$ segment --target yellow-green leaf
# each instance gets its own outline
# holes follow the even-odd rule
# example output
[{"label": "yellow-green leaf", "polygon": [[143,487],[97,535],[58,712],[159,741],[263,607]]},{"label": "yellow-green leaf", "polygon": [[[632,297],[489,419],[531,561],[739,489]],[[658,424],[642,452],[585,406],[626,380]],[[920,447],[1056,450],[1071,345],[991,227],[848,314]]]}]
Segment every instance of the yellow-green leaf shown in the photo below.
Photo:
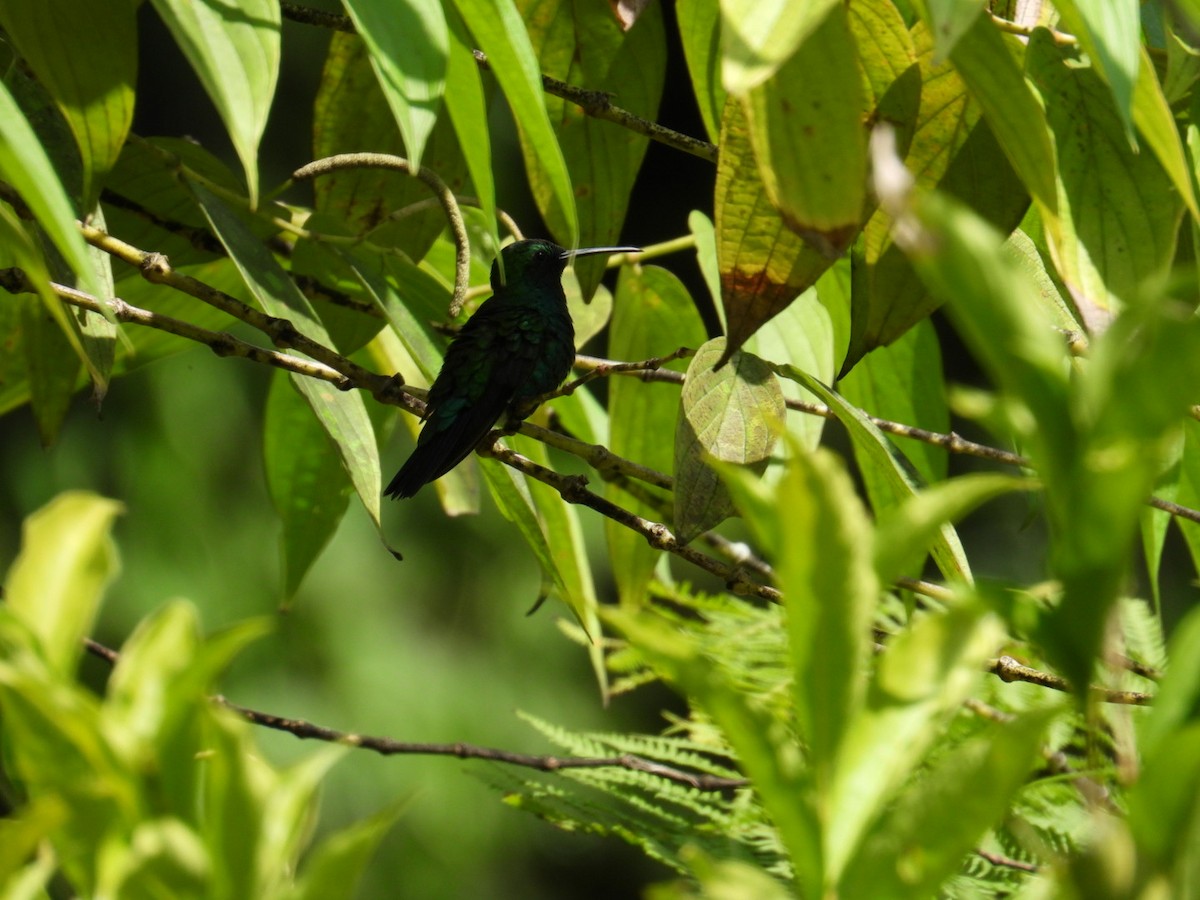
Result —
[{"label": "yellow-green leaf", "polygon": [[118,572],[119,563],[110,532],[115,517],[123,510],[119,503],[87,492],[64,492],[25,520],[21,549],[5,579],[5,603],[40,639],[49,663],[61,674],[71,676],[83,648],[82,639],[88,635],[105,589]]},{"label": "yellow-green leaf", "polygon": [[674,520],[676,537],[685,544],[725,519],[734,511],[727,489],[708,462],[712,460],[742,466],[760,476],[766,468],[783,425],[786,409],[782,391],[771,369],[752,354],[736,350],[725,365],[715,368],[725,352],[725,338],[718,338],[705,343],[692,358],[681,394],[675,436]]}]

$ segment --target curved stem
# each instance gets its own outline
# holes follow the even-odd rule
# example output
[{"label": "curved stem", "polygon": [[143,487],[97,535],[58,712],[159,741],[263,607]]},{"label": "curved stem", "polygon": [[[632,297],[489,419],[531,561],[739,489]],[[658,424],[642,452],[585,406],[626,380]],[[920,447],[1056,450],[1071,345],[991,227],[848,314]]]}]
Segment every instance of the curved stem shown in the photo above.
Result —
[{"label": "curved stem", "polygon": [[424,166],[419,167],[414,171],[412,165],[404,158],[389,154],[363,152],[340,154],[311,162],[296,170],[292,176],[294,180],[306,180],[349,168],[382,168],[406,172],[422,180],[433,192],[442,205],[454,236],[456,248],[456,267],[454,291],[449,313],[452,318],[459,314],[465,301],[469,278],[470,256],[469,242],[463,217],[454,194],[442,179],[436,173]]}]

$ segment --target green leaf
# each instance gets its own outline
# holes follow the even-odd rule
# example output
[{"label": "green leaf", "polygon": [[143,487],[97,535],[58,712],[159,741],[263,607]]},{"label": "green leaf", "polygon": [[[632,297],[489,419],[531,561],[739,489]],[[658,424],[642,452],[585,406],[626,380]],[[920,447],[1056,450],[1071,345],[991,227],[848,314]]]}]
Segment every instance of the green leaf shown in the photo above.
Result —
[{"label": "green leaf", "polygon": [[902,792],[896,805],[871,832],[854,861],[847,866],[839,893],[845,896],[872,896],[880,898],[925,898],[936,894],[944,881],[961,869],[963,857],[974,848],[985,830],[1000,821],[1040,756],[1042,736],[1051,715],[1039,710],[1002,723],[990,723],[983,732],[936,758],[913,786]]},{"label": "green leaf", "polygon": [[447,3],[444,9],[447,21],[449,42],[444,103],[457,138],[457,143],[467,168],[486,227],[495,248],[500,246],[497,225],[495,190],[487,109],[487,98],[467,30],[455,8]]},{"label": "green leaf", "polygon": [[[183,166],[236,195],[243,190],[240,178],[212,153],[191,141],[179,138],[156,137],[130,141],[125,146],[107,183],[109,195],[104,202],[105,217],[110,231],[134,246],[153,249],[167,255],[175,268],[206,262],[223,255],[219,244],[205,229],[206,221],[186,183],[178,177],[179,168]],[[165,293],[156,287],[158,296]]]},{"label": "green leaf", "polygon": [[690,81],[709,139],[715,141],[719,136],[721,114],[725,104],[726,92],[718,74],[718,67],[721,61],[719,50],[720,26],[720,4],[715,0],[683,0],[675,5],[679,34],[690,77]]},{"label": "green leaf", "polygon": [[1014,55],[1015,48],[982,13],[955,45],[950,59],[983,111],[983,116],[1024,185],[1045,211],[1054,212],[1057,208],[1055,151],[1045,113],[1026,81]]},{"label": "green leaf", "polygon": [[408,0],[399,4],[376,0],[346,0],[345,7],[369,51],[370,61],[404,142],[408,159],[414,168],[421,166],[425,146],[436,121],[438,107],[444,88],[449,42],[446,20],[439,0]]},{"label": "green leaf", "polygon": [[[446,217],[440,205],[392,218],[411,205],[430,200],[433,196],[424,181],[384,168],[347,168],[331,172],[313,182],[315,210],[334,215],[348,234],[368,235],[373,245],[399,248],[413,260],[420,260],[446,226]],[[314,106],[313,151],[315,159],[368,148],[373,152],[405,156],[405,147],[363,41],[352,34],[333,34]],[[456,195],[467,190],[463,153],[449,121],[439,120],[422,139],[421,165],[436,172]]]},{"label": "green leaf", "polygon": [[[921,197],[915,211],[929,230],[910,250],[917,268],[935,293],[954,301],[950,311],[957,328],[989,374],[1005,390],[1010,422],[1025,443],[1044,484],[1053,539],[1052,563],[1065,589],[1062,601],[1047,617],[1039,638],[1072,684],[1087,685],[1113,609],[1123,585],[1142,504],[1168,455],[1200,361],[1200,328],[1183,306],[1167,298],[1148,294],[1118,317],[1091,349],[1089,365],[1069,394],[1065,348],[1050,328],[1036,288],[1011,254],[1004,253],[1001,237],[968,212],[940,196]],[[1161,377],[1161,360],[1172,359],[1176,375],[1164,381]]]},{"label": "green leaf", "polygon": [[825,835],[830,883],[837,883],[850,872],[855,853],[871,830],[872,822],[892,803],[901,789],[915,774],[927,752],[941,734],[942,725],[971,693],[982,676],[984,661],[994,654],[1005,636],[1001,623],[975,602],[919,618],[910,629],[893,638],[878,659],[876,671],[866,694],[864,711],[849,725],[835,773],[835,782],[826,803],[829,818]]},{"label": "green leaf", "polygon": [[688,227],[696,246],[696,260],[715,307],[722,329],[725,329],[724,309],[721,303],[721,282],[717,255],[715,226],[712,220],[701,210],[692,210],[688,216]]},{"label": "green leaf", "polygon": [[733,503],[709,460],[742,466],[759,476],[765,470],[787,414],[782,391],[770,368],[752,354],[736,351],[725,366],[715,368],[725,351],[725,338],[718,338],[704,344],[691,360],[681,395],[675,434],[674,528],[677,539],[686,544],[733,513]]},{"label": "green leaf", "polygon": [[371,857],[407,805],[407,801],[390,804],[375,814],[328,837],[316,848],[306,862],[295,886],[285,894],[286,900],[320,900],[353,894]]},{"label": "green leaf", "polygon": [[[955,67],[949,62],[936,63],[932,34],[921,22],[912,30],[912,51],[916,56],[920,81],[920,110],[907,145],[905,164],[919,185],[936,186],[961,199],[1004,232],[1016,226],[1028,205],[1028,198],[986,122],[981,121],[981,111]],[[865,354],[877,347],[889,345],[935,309],[939,301],[931,295],[892,238],[893,220],[883,209],[876,209],[853,247],[852,337],[842,373],[849,372]],[[897,138],[901,149],[905,143],[901,134]]]},{"label": "green leaf", "polygon": [[[751,142],[766,192],[789,226],[824,256],[834,259],[848,247],[863,222],[866,197],[866,135],[862,124],[866,106],[854,43],[843,7],[837,4],[773,77],[744,95]],[[813,4],[792,4],[792,8],[809,9]]]},{"label": "green leaf", "polygon": [[1134,87],[1132,116],[1139,133],[1150,147],[1194,218],[1200,220],[1200,213],[1187,160],[1173,114],[1148,51],[1141,47],[1137,81]]},{"label": "green leaf", "polygon": [[[879,418],[899,422],[930,431],[942,433],[949,431],[950,415],[947,407],[938,336],[931,323],[924,321],[889,346],[876,349],[838,384],[839,391],[849,402]],[[899,438],[894,442],[926,483],[934,483],[945,478],[948,465],[947,450],[924,441]],[[868,466],[863,473],[868,481],[878,473]]]},{"label": "green leaf", "polygon": [[[79,331],[80,341],[89,363],[88,368],[93,383],[92,400],[98,406],[106,396],[109,382],[116,356],[118,329],[116,322],[99,313],[75,309],[72,314]],[[116,296],[111,256],[98,248],[89,246],[88,250],[92,261],[92,271],[101,284],[104,298]],[[96,206],[90,218],[90,223],[103,230],[108,228],[103,209]],[[61,259],[55,254],[55,262],[63,266]],[[68,273],[64,270],[63,277],[68,280]]]},{"label": "green leaf", "polygon": [[[607,695],[608,683],[603,651],[600,640],[600,624],[597,612],[598,601],[577,510],[555,489],[535,479],[525,479],[528,495],[545,541],[545,547],[552,565],[546,571],[553,579],[562,599],[591,640],[588,651],[602,696]],[[520,435],[514,435],[510,440],[513,448],[541,466],[549,467],[549,455],[545,444]]]},{"label": "green leaf", "polygon": [[722,28],[722,75],[725,88],[735,94],[745,93],[768,80],[822,25],[833,9],[839,5],[835,0],[818,0],[806,3],[795,3],[788,0],[770,0],[766,2],[751,0],[721,0]]},{"label": "green leaf", "polygon": [[1145,284],[1164,277],[1174,257],[1176,237],[1185,205],[1153,154],[1133,152],[1105,85],[1094,71],[1076,67],[1044,32],[1037,32],[1027,49],[1029,77],[1041,92],[1058,149],[1061,215],[1070,217],[1070,229],[1057,238],[1054,229],[1047,229],[1059,272],[1088,326],[1097,329],[1124,303],[1132,302]]},{"label": "green leaf", "polygon": [[276,87],[280,60],[280,8],[276,0],[242,0],[238,4],[194,3],[189,0],[151,0],[206,90],[226,127],[245,172],[251,206],[258,205],[258,151]]},{"label": "green leaf", "polygon": [[936,52],[935,62],[939,62],[947,58],[962,35],[974,24],[985,4],[982,0],[923,0],[922,5],[925,11],[925,16],[929,23],[929,31],[934,36]]},{"label": "green leaf", "polygon": [[773,718],[760,702],[756,702],[720,663],[703,654],[700,647],[679,630],[676,624],[649,611],[627,607],[605,607],[602,618],[624,634],[646,660],[667,679],[679,687],[717,725],[734,750],[740,766],[750,779],[791,857],[798,890],[802,896],[820,896],[823,869],[820,823],[811,799],[810,780],[802,761],[798,738],[788,724]]},{"label": "green leaf", "polygon": [[0,24],[43,86],[49,91],[66,120],[78,146],[83,170],[82,209],[93,209],[107,175],[119,155],[132,121],[137,70],[137,34],[134,5],[126,0],[100,4],[83,1],[45,3],[40,0],[12,0],[0,6]]},{"label": "green leaf", "polygon": [[391,279],[386,277],[359,254],[340,252],[339,254],[380,311],[413,360],[421,377],[412,381],[427,388],[433,382],[442,365],[445,341],[432,327],[431,322],[449,306],[450,295],[432,276],[413,264],[399,259],[382,260]]},{"label": "green leaf", "polygon": [[[609,356],[621,360],[640,360],[669,353],[680,346],[698,346],[704,342],[704,330],[689,293],[676,276],[661,267],[622,267],[618,282],[609,342]],[[610,450],[617,455],[670,475],[673,464],[673,447],[661,437],[673,431],[678,408],[678,387],[665,384],[644,383],[628,378],[616,378],[609,386]],[[605,524],[609,555],[622,600],[630,601],[642,597],[660,554],[640,535],[608,519]],[[662,514],[656,509],[626,495],[615,485],[606,485],[605,496],[638,515],[656,519]],[[678,362],[668,365],[678,370],[683,365]]]},{"label": "green leaf", "polygon": [[573,268],[567,268],[562,281],[567,301],[568,311],[574,326],[576,351],[580,350],[607,327],[612,315],[613,303],[612,293],[603,285],[598,285],[590,301],[585,299]]},{"label": "green leaf", "polygon": [[[212,227],[229,253],[251,293],[266,313],[290,320],[297,329],[313,340],[329,346],[329,336],[308,301],[267,249],[253,234],[242,220],[202,184],[190,184]],[[379,500],[381,473],[375,434],[360,393],[340,391],[328,383],[293,373],[293,382],[309,403],[322,426],[337,447],[342,462],[366,510],[382,535]]]},{"label": "green leaf", "polygon": [[793,452],[788,471],[778,486],[776,512],[783,537],[782,555],[778,563],[780,587],[784,594],[798,723],[807,741],[819,809],[827,808],[849,728],[859,714],[865,697],[864,670],[871,651],[871,621],[880,588],[871,563],[873,536],[868,518],[849,477],[831,454],[820,451],[814,454]]},{"label": "green leaf", "polygon": [[272,377],[263,424],[263,453],[268,487],[274,507],[282,523],[281,547],[284,575],[283,595],[286,603],[294,596],[307,571],[320,555],[340,524],[348,505],[350,485],[348,477],[329,438],[305,402],[280,372]]},{"label": "green leaf", "polygon": [[120,568],[110,534],[112,523],[122,508],[119,503],[84,492],[64,492],[26,520],[22,534],[22,548],[5,578],[6,604],[40,639],[46,658],[58,673],[72,674],[83,648],[82,638],[89,633],[104,591]]},{"label": "green leaf", "polygon": [[1176,733],[1200,720],[1200,611],[1193,609],[1179,623],[1171,636],[1168,648],[1169,668],[1156,693],[1153,709],[1142,725],[1140,736],[1142,749],[1149,755],[1171,750],[1170,740]]},{"label": "green leaf", "polygon": [[1058,0],[1055,7],[1061,16],[1065,29],[1075,35],[1108,86],[1116,111],[1129,143],[1135,144],[1132,111],[1134,93],[1141,59],[1141,32],[1138,0]]},{"label": "green leaf", "polygon": [[187,601],[177,600],[161,606],[142,619],[121,648],[121,654],[110,676],[103,716],[113,732],[122,736],[115,749],[133,769],[144,766],[149,759],[159,759],[160,790],[183,810],[191,808],[195,783],[194,760],[174,757],[182,744],[194,739],[195,714],[208,703],[208,694],[218,673],[227,666],[237,652],[270,629],[267,619],[246,620],[205,642],[202,638],[198,610]]},{"label": "green leaf", "polygon": [[727,335],[729,352],[740,348],[760,326],[788,306],[830,266],[831,262],[788,228],[768,198],[751,144],[746,116],[739,102],[727,102],[721,128],[721,146],[714,199],[717,252],[721,300],[728,325]]},{"label": "green leaf", "polygon": [[55,862],[52,852],[37,853],[38,846],[51,832],[60,828],[67,815],[62,803],[51,800],[27,802],[20,810],[0,820],[0,895],[4,900],[48,900],[49,894],[44,889],[55,869]]},{"label": "green leaf", "polygon": [[[584,0],[547,7],[523,0],[520,5],[542,73],[587,90],[603,91],[618,97],[621,107],[650,121],[656,118],[662,93],[666,64],[665,37],[659,5],[649,5],[626,32],[608,6]],[[580,246],[610,246],[618,242],[633,185],[649,142],[648,138],[585,114],[579,106],[549,94],[544,98],[550,119],[555,128],[576,196],[588,200],[578,206]],[[522,131],[522,144],[535,198],[551,232],[565,244],[569,230],[557,210],[552,186],[536,164],[537,148],[531,146],[531,136]],[[590,298],[605,271],[606,261],[601,255],[576,259],[573,264],[585,298]]]},{"label": "green leaf", "polygon": [[881,582],[888,583],[919,567],[945,524],[955,522],[990,500],[1010,492],[1030,489],[1034,486],[1030,481],[1001,474],[982,473],[962,476],[932,485],[884,512],[879,518],[875,557],[875,568]]},{"label": "green leaf", "polygon": [[569,172],[546,109],[536,55],[531,45],[526,27],[512,0],[454,0],[458,11],[470,30],[478,46],[488,56],[489,66],[509,103],[513,116],[525,139],[536,155],[537,177],[544,178],[550,189],[555,211],[565,230],[562,236],[568,246],[576,246],[579,234],[579,222]]},{"label": "green leaf", "polygon": [[12,298],[19,312],[20,342],[29,391],[29,397],[42,445],[48,447],[54,443],[70,405],[71,398],[79,387],[81,368],[78,353],[80,343],[67,318],[71,314],[57,296],[52,295],[47,299],[31,295],[20,295]]},{"label": "green leaf", "polygon": [[[877,515],[916,494],[918,486],[905,464],[898,459],[899,453],[888,439],[861,410],[849,403],[840,395],[812,376],[790,365],[775,365],[774,369],[779,375],[797,382],[814,394],[831,409],[850,434],[860,466],[873,468],[881,486],[887,487],[873,500]],[[953,528],[945,524],[940,530],[931,552],[939,568],[948,579],[971,579],[969,562]]]},{"label": "green leaf", "polygon": [[[1072,466],[1077,462],[1075,438],[1067,408],[1067,356],[1064,342],[1055,334],[1038,286],[1014,253],[1006,252],[1003,236],[970,210],[940,194],[921,197],[915,211],[930,233],[931,243],[904,247],[920,276],[936,298],[953,302],[949,311],[958,329],[981,364],[1022,408],[1011,412],[1009,419],[1034,455],[1055,465]],[[1048,481],[1064,470],[1039,467],[1039,471]]]},{"label": "green leaf", "polygon": [[0,81],[0,176],[15,188],[78,278],[78,287],[95,296],[104,296],[94,274],[86,246],[77,229],[75,212],[49,158],[5,85]]},{"label": "green leaf", "polygon": [[[834,326],[828,308],[819,301],[817,285],[804,292],[782,312],[763,325],[744,346],[760,358],[772,361],[786,360],[824,380],[832,381],[835,374],[834,350],[835,344]],[[823,417],[794,412],[785,419],[786,430],[806,449],[813,450],[818,446],[826,421]],[[812,402],[813,396],[794,382],[786,381],[780,385],[785,399]]]}]

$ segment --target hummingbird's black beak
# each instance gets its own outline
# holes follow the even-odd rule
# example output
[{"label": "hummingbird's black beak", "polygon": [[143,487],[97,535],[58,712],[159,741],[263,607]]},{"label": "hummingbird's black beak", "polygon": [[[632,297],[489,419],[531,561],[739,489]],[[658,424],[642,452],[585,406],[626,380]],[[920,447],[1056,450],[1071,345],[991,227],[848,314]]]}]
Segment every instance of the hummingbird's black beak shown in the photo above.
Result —
[{"label": "hummingbird's black beak", "polygon": [[628,246],[583,248],[572,251],[566,249],[560,257],[561,258],[570,262],[574,257],[591,255],[625,253],[638,253],[642,252],[640,248]]}]

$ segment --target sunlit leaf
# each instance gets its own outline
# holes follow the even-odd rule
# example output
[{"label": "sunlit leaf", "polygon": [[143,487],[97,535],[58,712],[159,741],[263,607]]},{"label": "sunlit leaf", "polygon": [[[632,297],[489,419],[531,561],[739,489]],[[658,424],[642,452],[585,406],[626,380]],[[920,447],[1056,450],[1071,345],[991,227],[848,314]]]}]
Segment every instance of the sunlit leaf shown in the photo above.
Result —
[{"label": "sunlit leaf", "polygon": [[[920,110],[903,160],[918,184],[937,186],[967,203],[1003,231],[1015,227],[1028,204],[1028,197],[1015,186],[1017,179],[986,122],[980,121],[982,111],[951,62],[934,63],[935,49],[929,29],[919,22],[912,32],[913,51],[917,54],[920,79]],[[935,309],[938,302],[919,279],[901,250],[892,243],[892,220],[883,209],[876,209],[853,248],[852,339],[842,371],[843,376],[867,353],[876,347],[889,345]]]},{"label": "sunlit leaf", "polygon": [[81,640],[89,633],[104,592],[120,566],[110,534],[114,519],[123,509],[117,502],[85,492],[64,492],[27,519],[24,526],[21,549],[5,579],[5,605],[39,637],[49,663],[60,673],[70,676],[83,649]]},{"label": "sunlit leaf", "polygon": [[137,70],[135,6],[127,0],[99,4],[78,0],[45,3],[41,0],[11,0],[0,6],[0,23],[22,56],[54,99],[74,135],[83,169],[82,208],[92,210],[108,172],[116,161],[132,121]]},{"label": "sunlit leaf", "polygon": [[[791,365],[778,365],[773,368],[780,375],[798,382],[829,407],[849,432],[861,465],[871,467],[880,489],[872,498],[877,515],[912,496],[918,491],[919,486],[890,440],[869,419],[864,412],[846,401],[843,397],[807,373]],[[952,527],[944,525],[931,549],[933,557],[946,578],[971,580],[969,563],[957,535]]]},{"label": "sunlit leaf", "polygon": [[722,49],[722,77],[725,88],[733,93],[744,93],[768,80],[806,39],[819,29],[829,13],[838,5],[836,0],[817,0],[805,3],[795,3],[788,0],[770,0],[766,2],[751,0],[721,0],[723,44]]},{"label": "sunlit leaf", "polygon": [[675,5],[680,38],[688,68],[691,83],[709,139],[715,141],[719,138],[720,121],[726,93],[720,77],[721,58],[719,53],[720,7],[716,0],[683,0]]},{"label": "sunlit leaf", "polygon": [[710,460],[741,466],[761,476],[769,461],[785,416],[784,396],[770,368],[748,352],[736,351],[724,366],[715,368],[725,351],[725,338],[716,338],[702,346],[689,363],[686,382],[680,396],[679,415],[675,432],[674,520],[676,537],[685,544],[730,516],[734,507],[717,473],[708,465]]},{"label": "sunlit leaf", "polygon": [[459,12],[481,50],[487,55],[490,68],[506,97],[516,122],[536,157],[538,175],[547,181],[554,204],[554,215],[559,216],[564,228],[562,238],[570,247],[578,243],[579,222],[574,195],[567,166],[546,109],[536,54],[532,48],[527,30],[512,0],[454,0]]},{"label": "sunlit leaf", "polygon": [[1049,240],[1058,270],[1088,325],[1099,330],[1121,304],[1132,301],[1147,282],[1162,277],[1174,256],[1175,238],[1185,205],[1153,153],[1135,153],[1129,145],[1107,88],[1094,71],[1069,65],[1062,51],[1040,31],[1028,45],[1029,76],[1042,93],[1050,126],[1056,136],[1064,213],[1070,213],[1071,231],[1061,240]]},{"label": "sunlit leaf", "polygon": [[4,84],[0,81],[0,175],[16,189],[77,276],[80,288],[96,296],[101,296],[101,289],[94,275],[86,246],[75,225],[76,213],[50,161],[33,131]]},{"label": "sunlit leaf", "polygon": [[426,143],[433,128],[444,87],[449,41],[446,22],[441,5],[437,0],[407,0],[403,3],[389,3],[382,0],[346,0],[345,6],[368,49],[370,62],[403,139],[409,161],[415,167],[421,165]]},{"label": "sunlit leaf", "polygon": [[276,87],[280,58],[280,7],[274,0],[243,0],[237,6],[186,0],[152,0],[154,7],[166,24],[220,114],[243,166],[252,205],[256,205],[258,194],[258,150]]}]

